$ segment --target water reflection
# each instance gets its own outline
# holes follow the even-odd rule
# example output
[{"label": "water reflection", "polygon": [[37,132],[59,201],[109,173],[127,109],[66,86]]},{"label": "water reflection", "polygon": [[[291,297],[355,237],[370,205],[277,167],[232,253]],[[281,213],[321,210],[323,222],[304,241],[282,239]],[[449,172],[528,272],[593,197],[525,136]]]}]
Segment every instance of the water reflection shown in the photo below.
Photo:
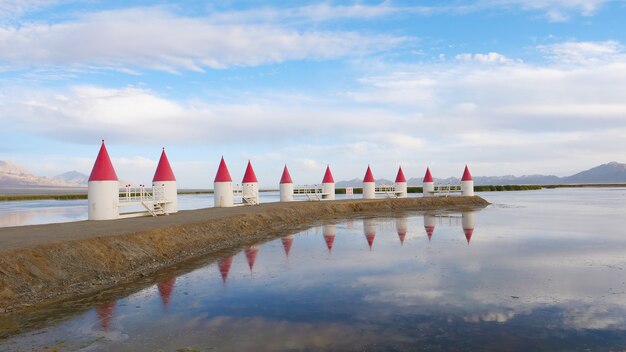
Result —
[{"label": "water reflection", "polygon": [[287,257],[289,257],[289,253],[291,249],[294,239],[294,235],[290,235],[283,237],[281,240],[284,250],[286,258]]},{"label": "water reflection", "polygon": [[329,253],[332,251],[333,246],[336,235],[336,225],[332,224],[329,224],[322,226],[322,231],[325,243]]},{"label": "water reflection", "polygon": [[96,308],[97,318],[100,324],[101,330],[108,333],[111,329],[116,303],[114,302],[108,302],[103,304]]},{"label": "water reflection", "polygon": [[377,227],[376,220],[373,218],[367,218],[363,219],[363,231],[370,250],[371,252],[376,235],[376,231]]},{"label": "water reflection", "polygon": [[[404,214],[395,218],[367,218],[329,224],[244,249],[207,266],[125,297],[97,314],[79,314],[71,319],[0,343],[3,350],[36,349],[60,338],[84,349],[153,351],[187,348],[233,351],[314,350],[545,350],[623,350],[626,346],[626,286],[624,250],[626,242],[622,232],[626,218],[618,215],[626,206],[626,198],[599,223],[595,213],[584,207],[573,216],[569,212],[554,212],[549,217],[564,220],[558,229],[546,233],[545,226],[533,227],[537,223],[546,224],[544,213],[533,208],[491,207],[481,212]],[[67,334],[93,323],[118,335]],[[367,251],[362,239],[372,236],[371,250]],[[332,251],[341,255],[329,255],[328,237],[332,237]],[[218,282],[230,277],[228,288]]]}]

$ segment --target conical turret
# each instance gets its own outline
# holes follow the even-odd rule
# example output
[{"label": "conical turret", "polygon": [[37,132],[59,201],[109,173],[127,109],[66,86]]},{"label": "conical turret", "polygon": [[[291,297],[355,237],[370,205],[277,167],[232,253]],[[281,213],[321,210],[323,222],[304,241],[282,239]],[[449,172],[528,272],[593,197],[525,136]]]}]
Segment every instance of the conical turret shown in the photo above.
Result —
[{"label": "conical turret", "polygon": [[246,204],[255,205],[259,204],[259,192],[258,181],[250,161],[248,161],[244,176],[242,180],[242,189],[243,203]]},{"label": "conical turret", "polygon": [[474,182],[470,173],[468,166],[466,164],[464,171],[461,181],[461,187],[462,195],[465,196],[473,196],[474,194]]},{"label": "conical turret", "polygon": [[217,173],[215,177],[214,184],[214,207],[232,207],[234,203],[233,190],[232,179],[229,172],[225,162],[224,157],[222,157],[219,165]]},{"label": "conical turret", "polygon": [[373,174],[369,165],[368,165],[363,181],[363,198],[366,199],[374,199],[375,197],[375,180],[373,176]]},{"label": "conical turret", "polygon": [[399,167],[395,181],[395,191],[396,195],[400,198],[405,198],[408,196],[407,189],[407,181],[401,166],[399,166]]},{"label": "conical turret", "polygon": [[335,184],[333,176],[330,169],[329,164],[326,169],[322,183],[322,198],[325,199],[330,200],[334,200],[335,198]]},{"label": "conical turret", "polygon": [[429,197],[434,196],[434,182],[429,168],[427,166],[427,168],[423,181],[423,196],[425,197]]},{"label": "conical turret", "polygon": [[88,220],[107,220],[119,218],[119,183],[118,178],[114,169],[103,139],[101,146],[88,181]]},{"label": "conical turret", "polygon": [[293,201],[294,185],[291,176],[287,167],[285,164],[281,178],[279,186],[280,192],[280,202],[286,202]]},{"label": "conical turret", "polygon": [[156,171],[155,172],[152,183],[153,191],[156,197],[156,190],[160,186],[163,190],[162,194],[165,201],[164,211],[167,213],[173,213],[177,212],[177,190],[176,179],[173,172],[165,151],[165,148],[163,148]]}]

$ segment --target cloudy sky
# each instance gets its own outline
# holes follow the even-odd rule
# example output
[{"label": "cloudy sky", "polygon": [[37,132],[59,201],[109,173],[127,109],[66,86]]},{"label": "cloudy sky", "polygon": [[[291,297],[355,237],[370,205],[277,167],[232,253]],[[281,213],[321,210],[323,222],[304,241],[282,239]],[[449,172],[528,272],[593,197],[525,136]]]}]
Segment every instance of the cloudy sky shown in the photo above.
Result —
[{"label": "cloudy sky", "polygon": [[224,154],[235,182],[241,180],[247,160],[251,159],[262,187],[277,186],[284,163],[289,166],[295,183],[320,183],[326,163],[331,165],[336,180],[362,177],[369,163],[376,178],[393,178],[400,163],[408,177],[421,177],[429,165],[435,177],[460,176],[467,162],[474,175],[541,174],[567,175],[610,161],[626,161],[626,45],[626,1],[589,0],[328,1],[324,2],[236,0],[175,2],[142,0],[124,1],[0,0],[0,158],[25,166],[36,174],[51,176],[74,169],[88,174],[104,137],[119,177],[134,183],[150,182],[162,146],[166,148],[181,187],[211,187],[220,157]]}]

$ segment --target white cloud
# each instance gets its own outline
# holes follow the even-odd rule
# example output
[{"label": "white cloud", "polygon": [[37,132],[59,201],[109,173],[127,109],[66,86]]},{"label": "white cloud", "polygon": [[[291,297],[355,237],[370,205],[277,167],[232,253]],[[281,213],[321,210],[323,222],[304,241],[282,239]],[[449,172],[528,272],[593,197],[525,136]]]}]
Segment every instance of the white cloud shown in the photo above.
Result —
[{"label": "white cloud", "polygon": [[474,61],[484,63],[508,63],[512,61],[502,54],[494,52],[489,53],[485,54],[476,53],[478,54],[472,54],[468,53],[460,54],[455,57],[457,61]]},{"label": "white cloud", "polygon": [[350,56],[388,49],[403,42],[405,38],[382,35],[362,35],[351,32],[323,31],[300,31],[275,25],[215,24],[205,18],[181,17],[157,8],[146,8],[103,12],[86,15],[78,20],[55,24],[26,23],[13,27],[0,27],[0,62],[14,67],[43,66],[66,66],[87,65],[127,69],[137,67],[168,71],[185,70],[201,71],[207,68],[224,68],[234,66],[250,66],[294,60],[312,59],[317,60]]},{"label": "white cloud", "polygon": [[617,61],[626,62],[626,51],[621,43],[614,41],[606,41],[602,42],[567,42],[550,45],[540,46],[540,49],[546,53],[548,57],[557,62],[567,64],[583,64],[596,65],[602,63],[608,63]]},{"label": "white cloud", "polygon": [[483,0],[478,3],[484,6],[513,7],[520,8],[527,11],[542,11],[549,20],[555,22],[560,22],[568,20],[573,15],[593,16],[604,5],[609,1],[606,0]]}]

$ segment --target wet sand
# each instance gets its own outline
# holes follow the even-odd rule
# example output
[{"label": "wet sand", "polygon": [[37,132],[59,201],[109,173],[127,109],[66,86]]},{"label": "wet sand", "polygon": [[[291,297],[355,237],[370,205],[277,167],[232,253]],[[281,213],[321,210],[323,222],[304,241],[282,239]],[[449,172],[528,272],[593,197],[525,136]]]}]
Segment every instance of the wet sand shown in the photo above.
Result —
[{"label": "wet sand", "polygon": [[483,198],[468,197],[349,200],[314,202],[269,203],[253,206],[226,208],[212,208],[184,211],[169,216],[136,218],[105,221],[90,221],[5,228],[0,228],[0,314],[4,315],[46,304],[50,304],[71,297],[94,293],[106,288],[134,281],[166,267],[218,251],[253,243],[278,236],[288,231],[302,229],[320,220],[338,218],[366,212],[392,212],[396,210],[462,210],[489,205]]}]

